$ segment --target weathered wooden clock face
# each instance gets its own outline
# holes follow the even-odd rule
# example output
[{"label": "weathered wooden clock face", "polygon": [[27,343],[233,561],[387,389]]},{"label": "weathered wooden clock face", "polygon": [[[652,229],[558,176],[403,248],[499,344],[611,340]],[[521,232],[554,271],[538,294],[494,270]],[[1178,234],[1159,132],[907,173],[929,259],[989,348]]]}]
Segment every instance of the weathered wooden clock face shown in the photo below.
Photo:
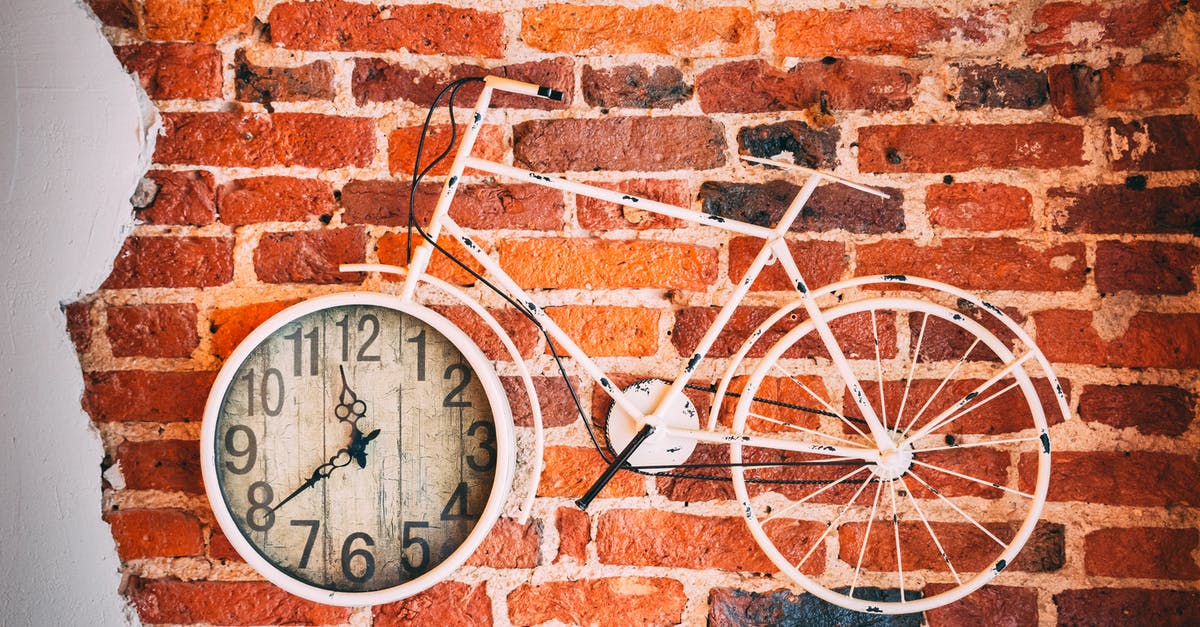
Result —
[{"label": "weathered wooden clock face", "polygon": [[465,542],[492,495],[497,467],[497,427],[480,374],[444,334],[411,314],[376,304],[341,304],[305,313],[270,333],[247,354],[228,381],[212,435],[212,455],[221,498],[239,533],[254,551],[285,576],[325,591],[374,592],[403,585],[443,563]]}]

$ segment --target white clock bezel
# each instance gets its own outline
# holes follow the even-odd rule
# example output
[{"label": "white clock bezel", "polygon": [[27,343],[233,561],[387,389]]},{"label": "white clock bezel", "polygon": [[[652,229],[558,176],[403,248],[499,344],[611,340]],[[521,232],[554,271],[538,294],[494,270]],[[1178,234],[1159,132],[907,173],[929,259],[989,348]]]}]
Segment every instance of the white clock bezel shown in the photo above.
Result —
[{"label": "white clock bezel", "polygon": [[[371,292],[346,292],[315,297],[285,308],[254,329],[233,351],[216,376],[204,409],[200,441],[201,470],[206,494],[217,522],[231,544],[246,562],[270,582],[295,595],[319,603],[348,607],[375,605],[397,601],[421,592],[446,579],[476,551],[499,518],[511,491],[515,467],[515,431],[510,406],[502,385],[490,361],[469,337],[446,318],[427,307],[386,294]],[[240,366],[258,345],[277,330],[299,318],[319,310],[346,305],[371,305],[389,308],[414,317],[429,325],[442,334],[462,353],[481,383],[492,409],[496,432],[496,467],[489,498],[477,522],[464,541],[450,556],[424,574],[396,586],[368,592],[336,591],[318,587],[297,579],[268,562],[242,533],[232,516],[221,488],[216,466],[216,431],[219,415],[227,392]]]}]

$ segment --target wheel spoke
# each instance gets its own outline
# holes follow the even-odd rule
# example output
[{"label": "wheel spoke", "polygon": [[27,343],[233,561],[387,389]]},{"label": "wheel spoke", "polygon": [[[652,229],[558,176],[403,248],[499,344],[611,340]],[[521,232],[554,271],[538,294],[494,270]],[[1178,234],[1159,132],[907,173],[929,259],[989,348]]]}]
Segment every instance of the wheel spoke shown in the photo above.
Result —
[{"label": "wheel spoke", "polygon": [[1008,546],[990,531],[946,497],[931,486],[918,475],[910,469],[909,474],[948,505],[961,516],[985,534],[1003,548]]},{"label": "wheel spoke", "polygon": [[868,466],[860,466],[836,480],[813,492],[801,499],[775,512],[771,515],[761,521],[762,525],[774,519],[785,515],[814,497],[844,482],[854,475],[866,469]]},{"label": "wheel spoke", "polygon": [[908,432],[917,423],[919,419],[950,380],[966,362],[968,356],[978,344],[980,340],[976,338],[969,348],[962,355],[948,374],[942,380],[936,389],[932,392],[927,400],[903,431]]},{"label": "wheel spoke", "polygon": [[1016,443],[1037,441],[1041,438],[1035,436],[1019,438],[1009,438],[990,440],[983,440],[972,442],[950,445],[926,448],[921,448],[913,449],[914,453],[928,452],[946,450],[960,449]]},{"label": "wheel spoke", "polygon": [[927,531],[935,544],[941,557],[945,561],[957,583],[961,585],[962,581],[952,563],[949,557],[935,532],[921,509],[917,500],[913,495],[907,484],[902,477],[898,479]]},{"label": "wheel spoke", "polygon": [[827,411],[834,415],[840,420],[869,442],[874,441],[850,421],[840,412],[835,409],[831,404],[802,382],[794,375],[786,370],[776,361],[773,365],[781,371],[786,377],[797,385],[805,392],[824,407]]},{"label": "wheel spoke", "polygon": [[900,540],[899,519],[897,508],[897,499],[893,481],[888,481],[889,486],[891,505],[897,567],[899,583],[900,599],[901,603],[907,602],[904,595],[905,591],[904,574],[902,559],[902,553]]},{"label": "wheel spoke", "polygon": [[920,349],[922,345],[929,314],[925,313],[923,317],[918,339],[910,361],[910,368],[907,376],[904,390],[899,409],[897,413],[896,425],[899,425],[903,415],[904,409],[910,390],[915,370],[919,356]]},{"label": "wheel spoke", "polygon": [[877,482],[877,488],[873,498],[873,502],[860,548],[859,555],[857,559],[853,579],[850,588],[848,596],[853,597],[861,570],[862,563],[869,540],[874,519],[877,511],[880,495],[882,491],[882,482]]},{"label": "wheel spoke", "polygon": [[846,513],[854,504],[870,482],[863,483],[855,493],[851,500],[841,509],[835,519],[829,523],[826,529],[800,560],[800,561],[793,565],[798,570],[804,563],[823,542],[830,532],[837,527],[838,523]]},{"label": "wheel spoke", "polygon": [[852,446],[860,446],[861,443],[841,438],[815,430],[806,428],[760,414],[753,412],[749,412],[748,417],[787,427],[797,431],[822,437]]},{"label": "wheel spoke", "polygon": [[871,311],[871,321],[874,340],[874,348],[877,370],[880,405],[880,418],[885,429],[889,428],[886,407],[886,397],[884,387],[884,380],[881,356],[880,351],[880,341],[876,317],[876,312],[873,308]]},{"label": "wheel spoke", "polygon": [[[1030,351],[1008,363],[1001,370],[953,405],[945,410],[914,434],[905,438],[901,445],[915,441],[931,432],[957,419],[966,413],[954,415],[960,410],[983,392],[1007,376],[1032,356],[1034,352]],[[1008,389],[1007,388],[999,393],[995,394],[984,401],[989,401]]]},{"label": "wheel spoke", "polygon": [[1032,499],[1033,495],[998,484],[941,467],[914,459],[913,464],[925,467],[953,476],[993,488],[1028,498]]}]

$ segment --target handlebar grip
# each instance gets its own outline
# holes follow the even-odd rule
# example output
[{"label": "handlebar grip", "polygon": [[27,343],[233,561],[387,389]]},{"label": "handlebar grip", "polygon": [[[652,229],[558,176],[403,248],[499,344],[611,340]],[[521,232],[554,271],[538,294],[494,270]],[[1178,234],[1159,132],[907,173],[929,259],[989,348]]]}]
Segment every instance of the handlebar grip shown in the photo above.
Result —
[{"label": "handlebar grip", "polygon": [[564,92],[552,88],[496,76],[488,76],[484,78],[488,85],[500,90],[515,93],[546,98],[557,101],[564,101]]}]

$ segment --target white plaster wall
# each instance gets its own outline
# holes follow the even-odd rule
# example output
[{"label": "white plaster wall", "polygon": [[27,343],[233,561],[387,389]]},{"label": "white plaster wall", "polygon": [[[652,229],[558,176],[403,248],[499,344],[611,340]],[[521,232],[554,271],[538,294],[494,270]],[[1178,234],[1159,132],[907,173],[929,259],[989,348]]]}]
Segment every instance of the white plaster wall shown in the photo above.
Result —
[{"label": "white plaster wall", "polygon": [[1,0],[0,7],[0,369],[0,585],[0,625],[126,625],[135,620],[119,595],[118,561],[108,526],[101,520],[100,465],[103,453],[98,437],[80,406],[82,378],[59,305],[94,291],[108,273],[131,215],[128,200],[140,175],[145,125],[135,86],[120,67],[94,21],[75,0]]}]

